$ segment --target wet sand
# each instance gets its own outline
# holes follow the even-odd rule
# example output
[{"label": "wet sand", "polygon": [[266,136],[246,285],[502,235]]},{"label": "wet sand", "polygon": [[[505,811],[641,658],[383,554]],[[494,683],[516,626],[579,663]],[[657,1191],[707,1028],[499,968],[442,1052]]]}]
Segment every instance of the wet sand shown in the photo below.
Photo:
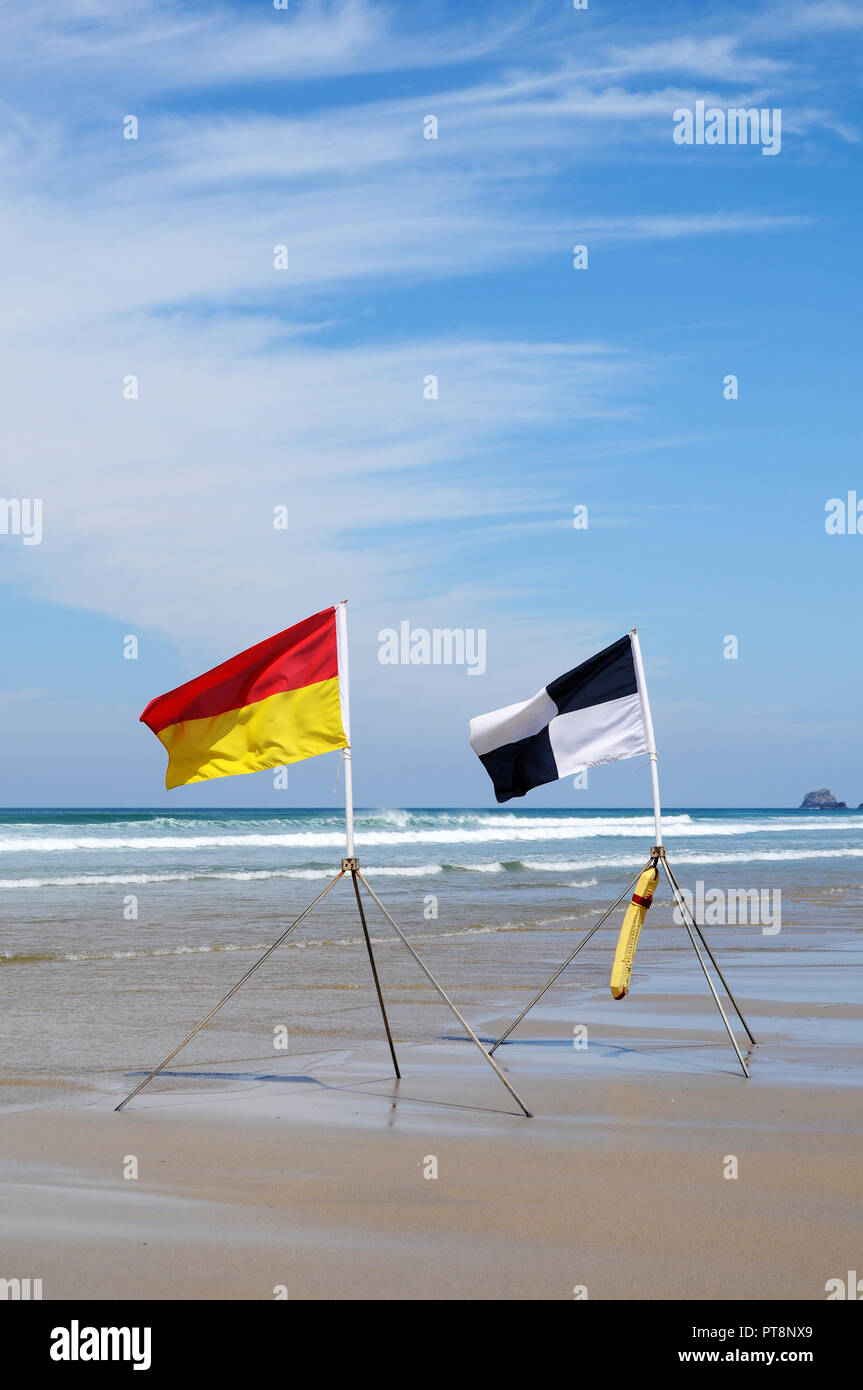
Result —
[{"label": "wet sand", "polygon": [[[716,1013],[689,974],[662,979],[662,993],[643,988],[626,1013],[612,1014],[605,997],[559,1002],[533,1015],[497,1056],[536,1117],[525,1119],[469,1041],[400,1048],[404,1078],[394,1082],[385,1045],[271,1062],[237,1058],[210,1077],[199,1061],[142,1095],[119,1115],[111,1109],[133,1080],[118,1075],[114,1095],[95,1094],[5,1114],[0,1143],[0,1233],[5,1277],[42,1278],[44,1298],[272,1299],[281,1285],[291,1299],[572,1299],[578,1287],[591,1299],[825,1299],[825,1282],[860,1266],[863,1102],[857,1038],[862,1011],[852,1003],[826,1010],[748,998],[745,979],[739,997],[761,1045],[751,1053],[752,1080],[743,1079]],[[486,1016],[479,1031],[492,1038],[509,1020]],[[573,1028],[588,1028],[587,1047],[573,1046]],[[138,1179],[122,1176],[135,1157]]]}]

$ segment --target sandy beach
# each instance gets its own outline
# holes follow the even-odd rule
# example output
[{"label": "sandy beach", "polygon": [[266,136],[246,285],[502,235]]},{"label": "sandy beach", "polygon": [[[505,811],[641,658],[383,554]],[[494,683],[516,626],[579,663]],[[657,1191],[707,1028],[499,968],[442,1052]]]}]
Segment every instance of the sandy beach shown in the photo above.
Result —
[{"label": "sandy beach", "polygon": [[[449,1040],[401,1049],[404,1078],[393,1081],[384,1045],[268,1065],[239,1058],[219,1068],[242,1079],[205,1078],[197,1062],[115,1115],[112,1108],[129,1078],[116,1077],[117,1092],[7,1113],[3,1120],[0,1220],[5,1274],[42,1279],[45,1299],[273,1299],[283,1288],[290,1299],[608,1299],[824,1300],[826,1281],[859,1266],[862,1102],[859,1054],[831,1046],[828,1018],[813,1045],[800,1010],[754,999],[745,984],[741,1002],[763,1043],[751,1054],[752,1080],[745,1081],[694,974],[683,973],[657,993],[644,988],[624,1027],[601,993],[579,1000],[579,1017],[590,1033],[587,1048],[575,1048],[567,993],[523,1024],[520,1039],[497,1054],[536,1115],[525,1120],[472,1045]],[[839,1008],[841,1028],[861,1028],[863,1009]],[[491,1036],[509,1020],[488,1018],[483,1036]],[[123,1177],[136,1158],[138,1179]]]},{"label": "sandy beach", "polygon": [[[816,819],[803,813],[706,811],[672,816],[685,883],[723,891],[755,883],[770,897],[769,919],[704,927],[759,1045],[746,1052],[752,1078],[744,1078],[685,932],[661,894],[641,934],[629,996],[614,1002],[608,981],[622,908],[603,926],[495,1056],[534,1116],[527,1120],[384,921],[368,918],[403,1079],[395,1081],[350,888],[334,891],[154,1083],[117,1115],[113,1109],[225,994],[327,878],[324,858],[342,827],[326,813],[183,816],[108,812],[7,816],[7,924],[1,939],[0,1277],[41,1280],[44,1299],[265,1299],[554,1300],[825,1300],[825,1284],[861,1267],[863,1020],[857,907],[861,818]],[[407,936],[486,1044],[498,1038],[618,893],[650,827],[637,813],[559,815],[418,811],[360,816],[364,852],[394,861],[376,880]],[[133,890],[139,917],[126,922],[120,907]]]}]

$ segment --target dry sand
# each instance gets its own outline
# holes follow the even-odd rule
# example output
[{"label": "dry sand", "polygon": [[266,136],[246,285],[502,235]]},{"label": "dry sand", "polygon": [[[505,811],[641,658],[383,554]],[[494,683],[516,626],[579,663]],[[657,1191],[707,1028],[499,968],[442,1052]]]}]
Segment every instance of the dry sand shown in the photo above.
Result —
[{"label": "dry sand", "polygon": [[[147,1091],[118,1116],[111,1108],[132,1082],[119,1076],[118,1092],[4,1114],[0,1144],[0,1236],[4,1277],[42,1278],[44,1298],[272,1299],[278,1285],[293,1299],[572,1299],[578,1285],[593,1299],[825,1299],[825,1281],[862,1267],[861,1146],[863,1092],[844,1043],[816,1058],[785,1010],[749,1018],[766,1041],[753,1054],[751,1081],[745,1081],[703,998],[682,990],[673,999],[643,994],[624,1028],[598,1000],[587,1051],[572,1047],[570,1011],[550,1009],[523,1027],[525,1038],[497,1054],[536,1116],[527,1121],[469,1043],[446,1042],[402,1049],[403,1081],[392,1080],[385,1047],[282,1063],[287,1080],[204,1080],[199,1064],[167,1091]],[[271,1078],[279,1068],[239,1060],[228,1070]],[[131,1157],[137,1158],[138,1179],[123,1177]],[[487,1019],[484,1029],[493,1036],[504,1021]],[[434,1156],[438,1178],[423,1176]],[[739,1176],[725,1177],[731,1155]]]}]

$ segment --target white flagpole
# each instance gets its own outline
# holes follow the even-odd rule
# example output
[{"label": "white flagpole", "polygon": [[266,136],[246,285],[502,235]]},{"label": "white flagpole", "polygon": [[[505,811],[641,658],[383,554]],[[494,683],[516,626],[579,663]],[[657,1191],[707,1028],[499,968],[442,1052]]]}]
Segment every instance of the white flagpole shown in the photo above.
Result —
[{"label": "white flagpole", "polygon": [[350,716],[349,668],[347,629],[347,600],[343,600],[336,607],[339,694],[343,728],[349,745],[342,750],[345,779],[346,831],[346,851],[348,859],[354,857],[353,789],[352,784],[352,760]]},{"label": "white flagpole", "polygon": [[637,629],[633,628],[630,633],[636,675],[649,752],[653,795],[655,826],[655,846],[662,846],[661,806],[658,779],[657,760],[658,756],[655,744],[655,738]]}]

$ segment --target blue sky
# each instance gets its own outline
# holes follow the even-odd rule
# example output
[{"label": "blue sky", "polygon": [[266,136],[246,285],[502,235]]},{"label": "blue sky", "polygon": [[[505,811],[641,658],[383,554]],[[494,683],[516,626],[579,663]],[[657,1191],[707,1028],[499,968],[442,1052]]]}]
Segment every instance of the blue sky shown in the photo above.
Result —
[{"label": "blue sky", "polygon": [[[6,13],[0,122],[3,304],[2,496],[44,500],[42,544],[1,534],[5,805],[334,805],[335,757],[295,766],[281,792],[267,772],[164,793],[164,753],[137,718],[148,699],[315,610],[350,595],[356,799],[366,805],[490,805],[490,785],[466,743],[468,717],[526,696],[635,624],[642,635],[667,805],[791,805],[822,784],[852,805],[863,801],[859,724],[862,535],[827,536],[825,502],[863,488],[859,423],[861,6],[849,3],[765,4],[487,3],[252,3],[74,0],[60,8],[39,3]],[[380,665],[377,633],[407,619],[413,626],[486,629],[488,670]],[[782,147],[675,145],[673,112],[706,105],[781,109]],[[595,770],[585,792],[565,782],[533,794],[529,805],[645,805],[649,778],[640,762]],[[589,269],[572,269],[573,245],[588,246]],[[574,505],[589,506],[588,530],[572,529]],[[123,660],[125,635],[139,637],[139,659]],[[723,378],[738,376],[739,400],[723,399]],[[288,269],[274,270],[273,246],[288,246]],[[126,115],[138,116],[138,140],[122,138]],[[423,399],[426,375],[439,377],[438,400]],[[739,659],[723,659],[726,635],[739,638]],[[138,400],[122,398],[127,375],[138,376]],[[271,523],[278,504],[289,507],[286,532]],[[438,140],[422,138],[427,115],[438,117]]]}]

